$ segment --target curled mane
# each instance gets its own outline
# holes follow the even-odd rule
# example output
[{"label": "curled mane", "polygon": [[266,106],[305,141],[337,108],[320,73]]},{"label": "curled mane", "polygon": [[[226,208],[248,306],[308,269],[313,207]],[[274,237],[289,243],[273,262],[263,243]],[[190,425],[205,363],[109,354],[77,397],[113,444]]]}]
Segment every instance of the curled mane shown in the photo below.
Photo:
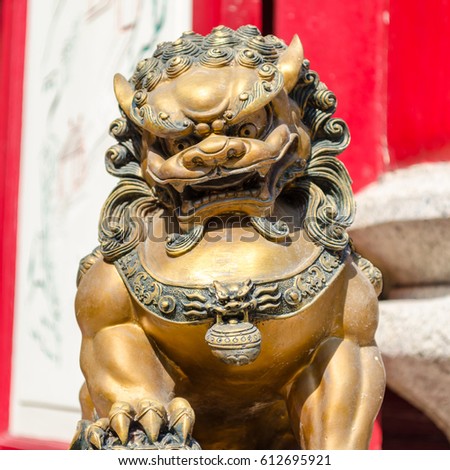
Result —
[{"label": "curled mane", "polygon": [[293,183],[291,187],[299,192],[304,201],[306,212],[303,226],[311,240],[329,249],[338,251],[343,249],[347,246],[349,239],[346,229],[353,223],[355,211],[355,204],[351,187],[351,180],[345,166],[335,157],[347,148],[350,142],[350,136],[347,125],[342,119],[332,118],[336,108],[336,97],[319,79],[318,74],[309,68],[309,61],[305,60],[299,80],[290,95],[299,105],[303,123],[310,129],[312,149],[311,154],[304,171]]}]

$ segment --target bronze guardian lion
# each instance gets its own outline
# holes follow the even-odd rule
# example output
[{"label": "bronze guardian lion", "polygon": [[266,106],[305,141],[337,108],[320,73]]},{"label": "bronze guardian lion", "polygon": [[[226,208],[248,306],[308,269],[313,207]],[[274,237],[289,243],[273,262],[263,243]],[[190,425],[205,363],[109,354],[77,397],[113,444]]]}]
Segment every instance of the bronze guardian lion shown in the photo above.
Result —
[{"label": "bronze guardian lion", "polygon": [[120,180],[103,207],[99,228],[100,246],[80,262],[75,313],[82,332],[81,367],[86,380],[81,392],[82,418],[71,448],[131,448],[278,449],[366,449],[385,388],[384,368],[374,337],[378,319],[377,297],[381,289],[381,273],[353,250],[346,230],[352,222],[355,210],[349,175],[337,156],[349,145],[347,124],[332,117],[337,101],[306,61],[297,35],[288,47],[274,36],[264,36],[253,26],[243,26],[236,31],[220,26],[205,37],[188,31],[175,41],[160,44],[151,58],[141,60],[129,81],[117,74],[113,84],[122,115],[109,128],[117,143],[106,152],[106,169]]}]

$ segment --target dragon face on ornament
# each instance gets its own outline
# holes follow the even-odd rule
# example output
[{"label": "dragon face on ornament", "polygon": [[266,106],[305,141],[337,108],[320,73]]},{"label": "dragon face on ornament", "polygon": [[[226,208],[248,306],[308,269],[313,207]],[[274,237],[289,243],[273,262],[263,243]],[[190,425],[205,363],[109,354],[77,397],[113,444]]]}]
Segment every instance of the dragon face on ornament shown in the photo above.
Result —
[{"label": "dragon face on ornament", "polygon": [[381,289],[381,275],[377,269],[353,251],[346,230],[353,220],[355,208],[348,173],[336,156],[348,146],[349,134],[344,121],[332,118],[337,101],[304,59],[302,46],[296,35],[289,46],[274,36],[264,36],[252,25],[235,30],[220,26],[205,37],[188,31],[175,41],[160,44],[151,58],[140,61],[129,81],[117,73],[113,84],[122,115],[109,128],[117,143],[106,152],[106,169],[120,180],[103,206],[99,228],[100,246],[80,262],[76,311],[82,334],[81,365],[86,381],[81,391],[82,417],[71,448],[160,449],[164,448],[255,449],[301,448],[308,449],[367,448],[385,387],[384,370],[374,338],[378,318],[377,297]]}]

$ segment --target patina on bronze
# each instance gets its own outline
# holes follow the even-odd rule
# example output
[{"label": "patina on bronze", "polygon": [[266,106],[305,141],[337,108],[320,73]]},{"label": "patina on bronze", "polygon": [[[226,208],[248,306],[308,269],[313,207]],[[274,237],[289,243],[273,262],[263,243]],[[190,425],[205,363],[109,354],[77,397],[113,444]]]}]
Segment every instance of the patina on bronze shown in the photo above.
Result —
[{"label": "patina on bronze", "polygon": [[255,26],[244,26],[234,31],[221,25],[204,37],[189,31],[176,41],[160,44],[151,58],[141,60],[129,81],[117,74],[113,82],[122,115],[109,128],[117,143],[106,152],[106,169],[120,180],[103,207],[99,228],[100,246],[80,262],[75,313],[82,332],[81,365],[86,381],[81,391],[82,418],[72,444],[72,449],[147,448],[264,449],[366,449],[385,388],[384,368],[374,337],[378,319],[377,297],[381,289],[380,271],[354,252],[346,231],[353,220],[355,209],[348,172],[336,157],[350,144],[346,123],[333,117],[337,101],[304,59],[302,46],[296,35],[288,47],[274,36],[262,36]]}]

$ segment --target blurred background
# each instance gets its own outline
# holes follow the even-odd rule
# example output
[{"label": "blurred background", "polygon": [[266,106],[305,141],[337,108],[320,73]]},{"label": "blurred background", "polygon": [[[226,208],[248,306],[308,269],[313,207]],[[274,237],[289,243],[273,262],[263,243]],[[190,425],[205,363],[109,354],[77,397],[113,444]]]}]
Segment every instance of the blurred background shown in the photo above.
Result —
[{"label": "blurred background", "polygon": [[357,202],[357,219],[350,233],[359,252],[381,267],[385,281],[377,339],[386,365],[388,386],[385,401],[374,431],[372,448],[395,449],[449,449],[450,429],[450,114],[449,60],[450,0],[415,1],[405,0],[227,0],[0,0],[0,441],[0,449],[66,449],[79,418],[78,391],[83,380],[77,363],[81,338],[72,312],[78,261],[97,245],[96,227],[101,206],[116,182],[104,169],[104,152],[114,142],[108,134],[109,123],[119,116],[112,86],[114,72],[130,76],[138,60],[151,55],[158,42],[174,40],[186,29],[207,35],[219,23],[234,28],[247,24],[257,25],[264,35],[273,33],[288,43],[294,34],[299,34],[312,68],[338,97],[338,116],[348,122],[353,142],[341,157],[350,173]]}]

